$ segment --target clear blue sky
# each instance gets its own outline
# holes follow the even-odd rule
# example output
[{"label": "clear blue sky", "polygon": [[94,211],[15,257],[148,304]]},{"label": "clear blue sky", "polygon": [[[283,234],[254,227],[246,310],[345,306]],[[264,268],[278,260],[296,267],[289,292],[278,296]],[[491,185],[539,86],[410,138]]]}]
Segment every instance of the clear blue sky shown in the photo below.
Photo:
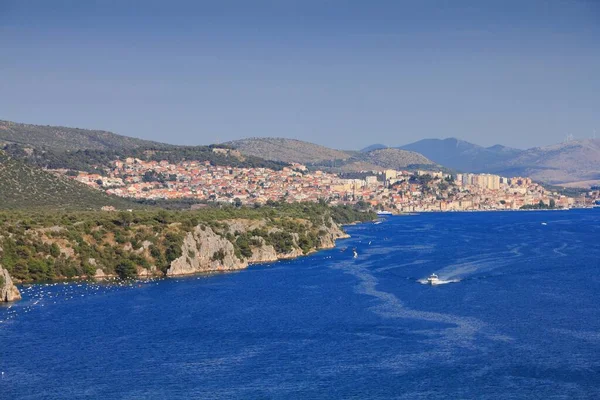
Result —
[{"label": "clear blue sky", "polygon": [[425,138],[457,137],[484,145],[499,143],[522,148],[559,142],[569,133],[577,138],[591,137],[595,128],[600,138],[600,0],[401,1],[273,0],[156,1],[92,0],[0,0],[0,120],[112,130],[121,134],[180,144],[205,144],[253,136],[276,136],[296,138],[343,149],[356,149],[374,143],[398,145]]}]

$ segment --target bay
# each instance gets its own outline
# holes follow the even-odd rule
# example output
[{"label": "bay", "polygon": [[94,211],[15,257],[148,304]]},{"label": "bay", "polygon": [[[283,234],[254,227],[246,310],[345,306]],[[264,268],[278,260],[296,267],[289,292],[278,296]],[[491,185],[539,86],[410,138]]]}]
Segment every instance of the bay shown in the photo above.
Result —
[{"label": "bay", "polygon": [[[439,213],[387,218],[382,224],[370,223],[346,227],[352,238],[338,241],[336,248],[294,260],[250,267],[235,273],[141,282],[122,286],[76,283],[23,286],[23,301],[0,309],[0,398],[29,399],[83,398],[88,399],[288,398],[433,399],[449,398],[506,399],[535,398],[600,398],[600,245],[600,211],[596,209],[536,212]],[[451,283],[435,287],[418,282],[434,272]]]}]

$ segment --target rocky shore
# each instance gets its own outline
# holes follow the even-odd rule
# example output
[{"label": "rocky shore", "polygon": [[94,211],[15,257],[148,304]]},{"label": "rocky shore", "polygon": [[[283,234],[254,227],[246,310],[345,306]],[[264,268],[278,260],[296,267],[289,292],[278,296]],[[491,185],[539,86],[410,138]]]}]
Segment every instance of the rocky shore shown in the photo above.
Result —
[{"label": "rocky shore", "polygon": [[16,301],[21,299],[21,295],[18,289],[14,284],[7,270],[5,270],[0,264],[0,302],[9,302]]},{"label": "rocky shore", "polygon": [[[252,248],[252,256],[240,259],[235,253],[235,249],[232,243],[220,234],[213,231],[210,227],[197,226],[186,235],[182,246],[182,256],[172,261],[166,275],[170,277],[210,272],[237,270],[247,268],[250,264],[262,263],[294,258],[305,255],[298,242],[299,238],[297,234],[293,234],[293,249],[288,252],[278,252],[273,245],[267,244],[263,238],[259,236],[251,237],[255,244]],[[330,220],[329,223],[318,227],[319,234],[318,243],[310,252],[334,247],[337,239],[349,237],[337,224]],[[264,221],[256,220],[235,220],[233,221],[226,221],[228,233],[245,233],[264,227]],[[215,259],[213,254],[221,254],[220,259]],[[278,228],[271,228],[271,233]],[[147,271],[140,271],[140,273],[147,273]]]},{"label": "rocky shore", "polygon": [[[166,269],[152,265],[148,267],[136,266],[136,278],[173,277],[205,273],[229,271],[244,269],[253,264],[272,262],[285,259],[291,259],[312,253],[319,250],[333,248],[337,239],[350,237],[330,218],[317,226],[305,220],[300,221],[306,224],[307,231],[317,232],[315,244],[308,248],[301,245],[301,234],[289,232],[279,227],[272,226],[264,219],[238,219],[221,221],[219,228],[214,228],[201,223],[185,233],[181,247],[180,256],[171,261]],[[20,300],[21,296],[7,270],[0,267],[0,301],[7,302]],[[289,234],[292,239],[288,251],[279,251],[262,236],[251,236],[258,230],[262,230],[269,235],[279,233]],[[118,275],[93,259],[88,259],[89,263],[93,264],[96,272],[91,275],[74,276],[69,279],[85,279],[106,280],[119,279]],[[230,239],[245,234],[249,235],[251,253],[241,257],[238,249]],[[142,254],[149,249],[145,242],[140,249],[132,249],[127,245],[123,246],[129,250]],[[67,246],[64,250],[72,250]],[[74,255],[71,251],[68,256]]]}]

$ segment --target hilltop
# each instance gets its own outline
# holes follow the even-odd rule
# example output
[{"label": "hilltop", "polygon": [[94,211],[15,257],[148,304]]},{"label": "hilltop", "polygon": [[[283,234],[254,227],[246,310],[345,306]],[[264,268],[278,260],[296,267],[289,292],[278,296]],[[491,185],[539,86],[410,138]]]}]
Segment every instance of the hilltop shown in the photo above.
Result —
[{"label": "hilltop", "polygon": [[73,210],[97,210],[104,206],[111,206],[122,209],[136,208],[138,205],[125,199],[109,196],[97,190],[92,189],[82,184],[64,177],[31,166],[13,158],[0,151],[0,209],[50,209]]},{"label": "hilltop", "polygon": [[293,139],[277,138],[250,138],[224,143],[224,145],[235,148],[245,155],[259,155],[266,159],[292,163],[296,162],[305,164],[314,169],[321,169],[331,172],[352,172],[368,170],[399,169],[411,169],[433,167],[437,164],[421,154],[415,152],[398,149],[380,147],[381,145],[370,146],[371,150],[365,149],[358,151],[345,151],[333,149],[311,143]]},{"label": "hilltop", "polygon": [[465,141],[453,138],[446,139],[425,139],[399,148],[419,152],[434,161],[447,167],[460,171],[482,173],[491,173],[509,176],[526,176],[538,181],[552,184],[587,187],[600,182],[600,139],[589,139],[577,140],[546,146],[522,150],[499,145],[484,147]]},{"label": "hilltop", "polygon": [[400,170],[416,166],[433,166],[435,163],[423,155],[416,152],[390,148],[383,149],[378,149],[356,155],[356,158],[362,161],[371,163],[383,168]]},{"label": "hilltop", "polygon": [[374,144],[369,146],[368,146],[359,150],[359,151],[363,153],[370,152],[370,151],[384,149],[388,148],[389,147],[383,144]]},{"label": "hilltop", "polygon": [[487,172],[490,167],[497,165],[510,159],[521,152],[520,150],[497,145],[486,148],[472,143],[454,138],[448,138],[446,139],[425,139],[406,145],[398,147],[401,149],[418,152],[437,163],[459,171],[472,172]]},{"label": "hilltop", "polygon": [[305,164],[336,160],[344,160],[350,158],[350,154],[347,152],[333,149],[300,140],[281,138],[249,138],[224,143],[224,145],[232,147],[247,155],[265,158],[265,159],[286,162],[295,162]]},{"label": "hilltop", "polygon": [[288,164],[280,162],[263,160],[260,156],[244,155],[226,146],[182,146],[137,139],[105,131],[53,126],[46,126],[0,121],[0,148],[13,158],[22,160],[33,166],[50,169],[67,169],[92,172],[108,167],[113,160],[131,157],[146,160],[167,160],[173,162],[188,160],[203,162],[208,161],[215,165],[247,167],[261,167],[279,170]]},{"label": "hilltop", "polygon": [[156,146],[160,143],[119,135],[108,131],[83,129],[58,126],[48,126],[28,124],[0,120],[0,143],[24,145],[36,148],[60,151],[70,151],[87,149],[90,150],[119,150]]},{"label": "hilltop", "polygon": [[528,176],[535,180],[556,184],[568,184],[572,186],[588,186],[600,183],[600,139],[583,139],[547,146],[534,148],[523,151],[492,169],[499,173],[510,173],[523,176]]}]

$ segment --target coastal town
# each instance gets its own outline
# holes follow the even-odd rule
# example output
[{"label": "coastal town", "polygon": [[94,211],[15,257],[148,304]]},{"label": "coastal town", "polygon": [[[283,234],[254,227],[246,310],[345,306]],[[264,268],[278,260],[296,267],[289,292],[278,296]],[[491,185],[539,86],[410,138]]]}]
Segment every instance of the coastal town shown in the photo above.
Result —
[{"label": "coastal town", "polygon": [[488,174],[459,174],[453,175],[439,171],[399,171],[395,170],[375,171],[363,171],[361,178],[344,178],[332,173],[308,170],[306,166],[299,164],[292,164],[279,170],[263,168],[244,168],[213,165],[209,162],[185,161],[174,163],[166,161],[148,161],[134,158],[113,161],[110,168],[101,173],[78,172],[69,174],[73,179],[117,196],[139,199],[194,199],[199,201],[229,203],[240,205],[264,204],[270,201],[284,201],[289,202],[326,200],[332,204],[350,204],[361,202],[377,209],[393,212],[504,210],[514,210],[526,208],[568,208],[576,206],[576,199],[547,190],[541,185],[526,177],[505,177]]}]

